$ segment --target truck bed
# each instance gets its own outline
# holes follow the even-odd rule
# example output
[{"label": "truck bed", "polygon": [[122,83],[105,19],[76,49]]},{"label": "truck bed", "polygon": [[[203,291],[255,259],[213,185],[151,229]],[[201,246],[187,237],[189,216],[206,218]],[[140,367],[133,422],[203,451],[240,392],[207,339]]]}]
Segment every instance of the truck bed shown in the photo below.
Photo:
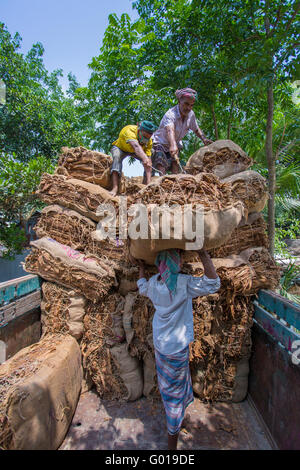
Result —
[{"label": "truck bed", "polygon": [[[162,450],[167,449],[167,440],[165,416],[162,403],[143,398],[131,403],[121,403],[117,401],[102,400],[95,392],[90,391],[81,395],[75,414],[67,435],[59,450]],[[194,402],[187,408],[183,428],[179,436],[178,445],[178,450],[273,450],[274,445],[256,414],[253,406],[248,399],[238,403],[223,403],[205,404],[195,397]]]},{"label": "truck bed", "polygon": [[[239,403],[223,403],[205,404],[196,398],[186,411],[186,421],[179,438],[178,449],[203,450],[231,449],[242,450],[267,450],[276,448],[286,450],[300,450],[300,307],[272,292],[261,290],[254,302],[255,311],[252,332],[252,350],[247,399]],[[77,408],[67,434],[59,450],[75,449],[106,450],[162,450],[167,448],[167,439],[165,415],[162,403],[143,398],[131,403],[126,402],[102,400],[93,390],[80,395]],[[41,295],[41,281],[38,276],[30,275],[0,284],[0,364],[16,354],[19,350],[39,341],[41,333],[40,309]]]}]

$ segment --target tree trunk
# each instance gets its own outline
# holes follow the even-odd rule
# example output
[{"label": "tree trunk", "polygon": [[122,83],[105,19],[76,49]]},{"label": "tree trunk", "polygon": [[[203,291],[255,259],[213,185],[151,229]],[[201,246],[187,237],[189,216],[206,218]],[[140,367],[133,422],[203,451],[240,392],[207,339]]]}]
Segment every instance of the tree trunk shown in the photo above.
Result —
[{"label": "tree trunk", "polygon": [[227,128],[227,137],[228,141],[230,139],[231,127],[232,114],[233,112],[234,100],[232,100],[231,103],[230,111],[229,116]]},{"label": "tree trunk", "polygon": [[211,107],[214,124],[215,134],[215,140],[218,140],[219,139],[218,132],[218,128],[215,112],[213,104]]},{"label": "tree trunk", "polygon": [[272,79],[268,86],[267,93],[268,110],[267,115],[266,138],[266,143],[265,147],[266,151],[266,157],[268,168],[268,187],[269,191],[268,210],[268,227],[269,249],[271,256],[274,256],[275,244],[275,188],[276,182],[275,161],[275,157],[273,154],[272,141],[273,119],[274,102],[273,93],[273,81]]}]

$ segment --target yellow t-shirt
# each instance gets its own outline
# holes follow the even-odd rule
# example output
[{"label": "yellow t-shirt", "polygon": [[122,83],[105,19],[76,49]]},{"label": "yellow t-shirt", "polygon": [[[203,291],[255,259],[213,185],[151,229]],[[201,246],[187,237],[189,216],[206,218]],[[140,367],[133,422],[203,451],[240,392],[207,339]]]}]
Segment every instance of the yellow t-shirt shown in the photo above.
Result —
[{"label": "yellow t-shirt", "polygon": [[[125,152],[134,153],[133,147],[130,144],[130,140],[133,140],[138,142],[138,136],[137,134],[138,130],[138,126],[134,125],[126,125],[121,131],[117,140],[111,144],[116,146]],[[148,144],[140,144],[147,156],[151,157],[152,144],[152,140],[150,137]]]}]

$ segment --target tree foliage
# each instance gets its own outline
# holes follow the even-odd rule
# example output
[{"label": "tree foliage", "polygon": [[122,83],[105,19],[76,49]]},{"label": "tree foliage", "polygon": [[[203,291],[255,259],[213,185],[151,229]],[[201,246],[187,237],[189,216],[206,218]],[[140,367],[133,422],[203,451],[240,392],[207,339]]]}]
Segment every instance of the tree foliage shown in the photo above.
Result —
[{"label": "tree foliage", "polygon": [[21,162],[8,155],[0,156],[0,243],[7,248],[3,256],[10,257],[22,251],[26,238],[26,222],[35,211],[41,209],[45,205],[39,200],[38,200],[35,193],[39,184],[41,177],[44,172],[50,173],[54,171],[54,165],[45,157],[40,156],[31,158],[28,162]]},{"label": "tree foliage", "polygon": [[[61,69],[48,74],[42,62],[43,46],[36,43],[25,57],[18,52],[21,39],[18,34],[12,38],[4,25],[0,25],[0,75],[7,84],[7,105],[0,108],[0,142],[3,155],[13,155],[15,161],[29,161],[38,155],[54,160],[61,146],[82,145],[108,153],[123,126],[135,123],[142,119],[150,119],[158,125],[163,115],[176,101],[174,93],[176,89],[188,86],[197,90],[199,98],[194,107],[199,124],[209,139],[231,139],[241,146],[255,161],[255,169],[268,178],[271,198],[268,209],[269,233],[276,222],[277,229],[288,230],[287,226],[282,226],[284,220],[294,220],[299,210],[299,106],[292,98],[294,94],[293,83],[298,77],[299,42],[298,38],[300,2],[294,0],[218,0],[137,0],[132,2],[140,17],[133,22],[127,14],[117,15],[111,14],[99,54],[90,60],[91,77],[87,87],[81,87],[74,76],[69,74],[69,90],[64,94],[59,84]],[[184,140],[184,147],[181,157],[185,161],[202,143],[191,133]],[[295,234],[298,226],[291,222]]]}]

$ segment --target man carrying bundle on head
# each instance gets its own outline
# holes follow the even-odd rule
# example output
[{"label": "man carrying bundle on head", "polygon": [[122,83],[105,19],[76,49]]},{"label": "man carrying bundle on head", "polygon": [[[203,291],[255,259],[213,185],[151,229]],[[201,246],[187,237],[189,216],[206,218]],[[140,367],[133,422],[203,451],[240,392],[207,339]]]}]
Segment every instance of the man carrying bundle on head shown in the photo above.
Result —
[{"label": "man carrying bundle on head", "polygon": [[119,180],[122,173],[122,163],[124,158],[131,156],[139,160],[144,166],[144,178],[143,183],[146,184],[150,183],[151,178],[152,160],[151,162],[152,142],[151,136],[157,127],[152,122],[144,120],[137,125],[126,125],[121,131],[117,140],[112,145],[111,153],[113,158],[113,162],[110,170],[112,177],[112,188],[111,193],[114,197],[118,192]]},{"label": "man carrying bundle on head", "polygon": [[220,288],[220,280],[210,257],[204,249],[199,251],[200,258],[203,265],[204,275],[199,277],[180,273],[182,261],[180,250],[172,249],[159,252],[156,257],[155,263],[159,272],[146,281],[145,268],[143,260],[136,260],[130,255],[131,262],[140,266],[139,279],[137,283],[140,295],[148,297],[153,303],[155,311],[152,323],[153,329],[153,340],[158,384],[166,414],[168,437],[168,450],[176,450],[177,442],[182,423],[187,406],[193,402],[193,392],[189,364],[189,345],[194,339],[192,298],[213,294]]},{"label": "man carrying bundle on head", "polygon": [[182,148],[181,140],[185,137],[189,130],[192,130],[203,142],[205,146],[213,142],[206,138],[203,132],[199,127],[196,120],[195,114],[192,109],[197,99],[197,92],[189,87],[175,91],[175,95],[178,100],[178,104],[174,107],[168,110],[161,120],[159,127],[153,136],[152,166],[164,175],[168,169],[173,173],[179,173],[179,153]]}]

